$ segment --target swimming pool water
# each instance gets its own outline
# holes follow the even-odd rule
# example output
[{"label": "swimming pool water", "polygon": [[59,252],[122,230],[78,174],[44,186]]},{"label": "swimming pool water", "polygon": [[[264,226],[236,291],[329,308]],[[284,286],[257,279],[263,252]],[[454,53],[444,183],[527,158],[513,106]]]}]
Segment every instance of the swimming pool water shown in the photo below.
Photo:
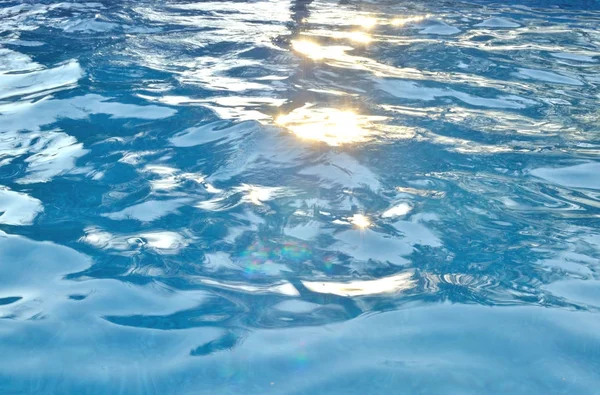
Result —
[{"label": "swimming pool water", "polygon": [[73,2],[0,0],[0,394],[591,394],[600,392],[600,9],[599,1],[522,0],[505,3],[486,1],[338,1],[327,0],[199,1],[169,0]]}]

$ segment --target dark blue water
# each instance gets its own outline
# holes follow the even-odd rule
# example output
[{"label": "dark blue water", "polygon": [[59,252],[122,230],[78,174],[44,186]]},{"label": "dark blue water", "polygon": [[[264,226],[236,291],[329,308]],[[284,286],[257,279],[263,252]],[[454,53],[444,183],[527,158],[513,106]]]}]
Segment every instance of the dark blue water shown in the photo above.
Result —
[{"label": "dark blue water", "polygon": [[423,1],[110,1],[72,2],[0,0],[0,394],[594,394],[600,392],[600,5],[598,1]]}]

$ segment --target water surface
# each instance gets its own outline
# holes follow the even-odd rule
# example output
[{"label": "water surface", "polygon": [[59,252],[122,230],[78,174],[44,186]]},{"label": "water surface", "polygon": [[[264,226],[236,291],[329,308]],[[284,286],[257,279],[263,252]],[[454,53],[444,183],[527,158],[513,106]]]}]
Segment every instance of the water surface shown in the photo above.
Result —
[{"label": "water surface", "polygon": [[598,1],[525,0],[504,4],[488,1],[182,1],[124,1],[114,2],[0,1],[0,391],[4,394],[134,394],[398,394],[593,394],[600,388],[600,9]]}]

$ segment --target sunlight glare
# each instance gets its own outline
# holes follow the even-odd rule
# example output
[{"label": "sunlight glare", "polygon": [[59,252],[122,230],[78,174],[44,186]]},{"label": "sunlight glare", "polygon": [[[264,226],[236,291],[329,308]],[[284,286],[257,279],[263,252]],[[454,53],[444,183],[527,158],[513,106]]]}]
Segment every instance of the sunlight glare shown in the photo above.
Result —
[{"label": "sunlight glare", "polygon": [[377,19],[373,17],[362,16],[358,16],[353,22],[354,25],[360,26],[366,29],[370,29],[374,27],[377,23]]},{"label": "sunlight glare", "polygon": [[292,40],[292,46],[294,50],[309,57],[310,59],[318,60],[322,59],[326,57],[326,52],[324,48],[318,44],[310,41],[304,40]]},{"label": "sunlight glare", "polygon": [[369,132],[365,128],[369,126],[369,121],[378,117],[371,117],[361,116],[350,110],[341,110],[329,108],[324,108],[316,109],[309,104],[286,115],[282,115],[276,118],[275,123],[288,129],[302,139],[312,140],[324,142],[332,146],[338,146],[344,144],[364,141]]},{"label": "sunlight glare", "polygon": [[364,229],[372,225],[371,224],[371,223],[367,217],[362,214],[356,214],[350,218],[350,222],[354,225],[361,229]]},{"label": "sunlight glare", "polygon": [[355,42],[362,43],[368,43],[372,41],[372,37],[364,32],[360,32],[356,31],[358,32],[352,32],[348,34],[348,38],[353,41]]}]

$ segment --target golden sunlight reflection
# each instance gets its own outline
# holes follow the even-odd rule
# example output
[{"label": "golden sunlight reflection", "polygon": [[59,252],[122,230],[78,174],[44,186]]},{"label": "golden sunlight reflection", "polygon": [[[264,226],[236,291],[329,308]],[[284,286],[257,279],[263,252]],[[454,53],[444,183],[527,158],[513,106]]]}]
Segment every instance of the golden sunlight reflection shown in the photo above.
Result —
[{"label": "golden sunlight reflection", "polygon": [[263,191],[257,190],[251,190],[248,195],[248,200],[254,204],[258,205],[262,204],[261,200],[265,200],[265,196],[266,197],[264,193],[260,193]]},{"label": "golden sunlight reflection", "polygon": [[377,19],[373,17],[362,16],[358,16],[358,17],[354,19],[353,24],[354,25],[360,26],[366,29],[370,29],[374,27],[377,23]]},{"label": "golden sunlight reflection", "polygon": [[297,109],[286,115],[281,115],[275,119],[276,124],[285,127],[300,138],[304,139],[324,142],[332,146],[365,141],[368,136],[372,121],[380,121],[387,118],[381,117],[359,115],[350,110],[341,110],[330,108],[314,108],[312,104],[308,104],[303,107]]},{"label": "golden sunlight reflection", "polygon": [[324,48],[318,44],[310,41],[304,40],[292,40],[292,47],[294,50],[311,58],[317,60],[325,58],[325,54],[326,52]]},{"label": "golden sunlight reflection", "polygon": [[301,39],[303,40],[292,40],[292,47],[295,51],[308,57],[314,60],[330,59],[334,59],[339,58],[344,55],[344,52],[352,49],[351,47],[335,46],[322,46],[312,41]]},{"label": "golden sunlight reflection", "polygon": [[369,35],[363,32],[355,31],[357,32],[352,32],[348,33],[347,37],[351,40],[360,43],[368,43],[372,41],[372,37]]},{"label": "golden sunlight reflection", "polygon": [[371,226],[371,222],[369,220],[365,215],[361,214],[356,214],[350,218],[350,222],[357,227],[361,229],[364,229],[370,226]]}]

